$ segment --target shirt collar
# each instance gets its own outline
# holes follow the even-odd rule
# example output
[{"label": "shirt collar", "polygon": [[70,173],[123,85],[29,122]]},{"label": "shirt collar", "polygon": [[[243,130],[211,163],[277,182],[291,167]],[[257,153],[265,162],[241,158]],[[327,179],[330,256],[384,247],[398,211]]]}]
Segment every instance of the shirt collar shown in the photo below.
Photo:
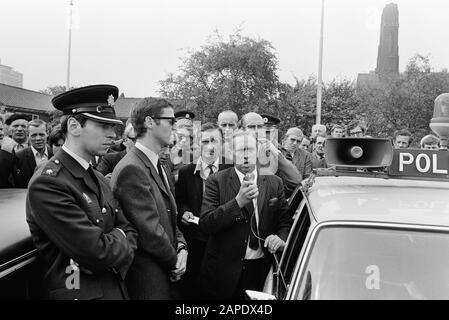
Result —
[{"label": "shirt collar", "polygon": [[[36,156],[39,152],[32,146],[31,145],[31,149],[32,151],[34,156],[36,157]],[[45,147],[43,155],[47,157],[48,159],[48,156],[47,147]]]},{"label": "shirt collar", "polygon": [[155,168],[157,168],[157,164],[159,159],[159,156],[153,151],[143,145],[139,142],[136,142],[135,147],[143,152],[148,158]]},{"label": "shirt collar", "polygon": [[73,158],[86,170],[88,169],[90,164],[84,159],[72,151],[64,144],[62,147],[63,150]]},{"label": "shirt collar", "polygon": [[[197,171],[203,172],[208,168],[209,164],[202,160],[202,157],[199,157],[194,170],[194,174],[196,174]],[[215,172],[217,171],[219,164],[219,159],[217,156],[217,158],[213,164],[212,164],[215,170],[213,171]]]},{"label": "shirt collar", "polygon": [[[246,175],[242,173],[234,167],[236,173],[239,179],[241,184],[242,184],[243,180],[245,176]],[[255,170],[251,173],[254,174],[254,179],[256,182],[258,177],[257,170],[257,169],[253,169]]]}]

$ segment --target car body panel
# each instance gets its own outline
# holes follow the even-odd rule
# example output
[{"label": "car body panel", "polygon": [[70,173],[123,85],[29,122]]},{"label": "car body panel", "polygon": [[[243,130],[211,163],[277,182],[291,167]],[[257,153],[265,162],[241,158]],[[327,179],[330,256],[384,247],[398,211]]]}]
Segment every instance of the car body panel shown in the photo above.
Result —
[{"label": "car body panel", "polygon": [[307,196],[316,222],[333,221],[365,221],[391,223],[443,226],[449,226],[449,182],[414,180],[386,179],[359,177],[342,177],[317,177]]},{"label": "car body panel", "polygon": [[27,190],[25,189],[2,189],[0,192],[0,267],[9,261],[35,250],[35,248],[32,242],[30,232],[26,221],[25,206]]}]

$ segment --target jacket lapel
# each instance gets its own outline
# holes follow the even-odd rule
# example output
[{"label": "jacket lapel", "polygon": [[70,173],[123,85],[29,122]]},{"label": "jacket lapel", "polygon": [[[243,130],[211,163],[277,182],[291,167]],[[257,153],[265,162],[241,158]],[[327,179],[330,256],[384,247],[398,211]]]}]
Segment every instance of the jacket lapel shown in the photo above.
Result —
[{"label": "jacket lapel", "polygon": [[139,149],[135,147],[130,151],[135,153],[143,162],[148,169],[149,167],[150,173],[161,191],[167,196],[169,197],[169,194],[164,184],[155,168],[147,156]]},{"label": "jacket lapel", "polygon": [[35,168],[36,168],[36,163],[34,155],[31,147],[29,147],[29,148],[26,155],[28,159],[27,158],[26,165],[28,166],[29,172],[33,173]]},{"label": "jacket lapel", "polygon": [[231,188],[232,192],[231,194],[233,198],[234,196],[238,194],[241,184],[239,179],[235,171],[235,168],[231,168],[230,170],[229,179],[229,184]]}]

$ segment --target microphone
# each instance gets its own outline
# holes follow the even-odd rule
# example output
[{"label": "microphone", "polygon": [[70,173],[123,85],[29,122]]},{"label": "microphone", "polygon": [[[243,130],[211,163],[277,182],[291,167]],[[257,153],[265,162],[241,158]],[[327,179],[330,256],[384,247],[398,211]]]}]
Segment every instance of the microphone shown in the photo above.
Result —
[{"label": "microphone", "polygon": [[254,182],[255,178],[255,177],[254,173],[246,173],[243,179],[245,181],[250,182]]}]

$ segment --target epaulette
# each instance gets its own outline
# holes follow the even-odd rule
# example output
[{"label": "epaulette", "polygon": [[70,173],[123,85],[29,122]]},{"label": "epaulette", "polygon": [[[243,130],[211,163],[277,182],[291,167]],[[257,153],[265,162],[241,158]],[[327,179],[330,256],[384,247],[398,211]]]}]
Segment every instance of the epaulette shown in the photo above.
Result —
[{"label": "epaulette", "polygon": [[57,176],[61,168],[61,164],[59,160],[57,159],[53,159],[55,160],[48,161],[45,165],[41,173],[41,175],[53,176]]}]

